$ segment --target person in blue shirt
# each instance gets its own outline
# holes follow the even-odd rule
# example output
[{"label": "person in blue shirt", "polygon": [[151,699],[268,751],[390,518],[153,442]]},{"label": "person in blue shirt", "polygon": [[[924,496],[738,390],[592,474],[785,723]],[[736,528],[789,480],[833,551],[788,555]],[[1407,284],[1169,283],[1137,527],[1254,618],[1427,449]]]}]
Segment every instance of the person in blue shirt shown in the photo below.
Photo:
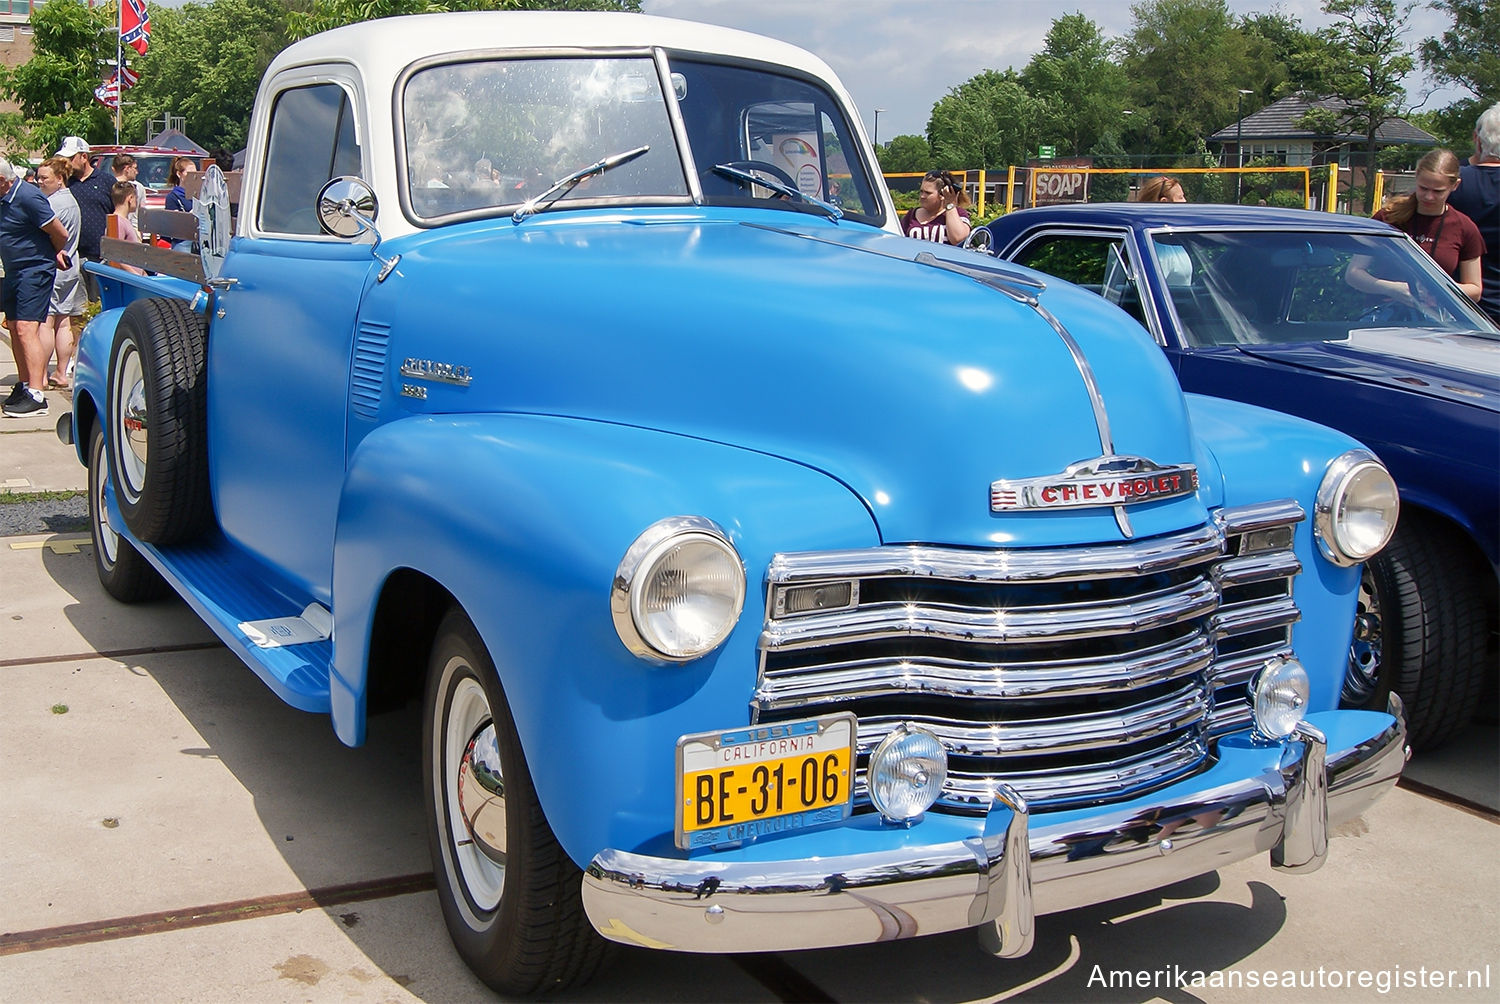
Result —
[{"label": "person in blue shirt", "polygon": [[173,160],[168,179],[169,183],[174,186],[167,195],[165,201],[165,209],[170,210],[187,212],[192,210],[193,200],[187,195],[183,186],[183,180],[199,170],[191,157],[181,156]]},{"label": "person in blue shirt", "polygon": [[5,417],[34,417],[47,414],[47,400],[42,389],[45,385],[47,360],[39,329],[48,314],[56,271],[71,264],[65,249],[69,236],[45,195],[35,186],[18,178],[8,158],[0,156],[0,259],[5,275],[0,287],[0,309],[3,313],[20,379],[2,405]]},{"label": "person in blue shirt", "polygon": [[1500,102],[1496,102],[1479,115],[1473,133],[1474,151],[1468,163],[1460,168],[1460,186],[1450,194],[1448,204],[1470,217],[1479,228],[1485,247],[1481,260],[1481,291],[1479,305],[1496,323],[1500,325]]}]

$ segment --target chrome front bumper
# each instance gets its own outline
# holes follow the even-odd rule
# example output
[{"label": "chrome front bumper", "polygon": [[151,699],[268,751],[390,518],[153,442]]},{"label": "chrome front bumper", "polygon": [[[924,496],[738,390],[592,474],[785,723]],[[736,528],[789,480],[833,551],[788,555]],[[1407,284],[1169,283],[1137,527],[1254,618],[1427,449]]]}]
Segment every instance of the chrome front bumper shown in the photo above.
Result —
[{"label": "chrome front bumper", "polygon": [[[1142,799],[1088,813],[1030,814],[1024,800],[1007,791],[969,836],[925,845],[902,839],[891,849],[818,857],[816,832],[766,843],[801,854],[771,861],[727,853],[688,858],[659,857],[611,849],[598,853],[585,872],[582,899],[591,922],[605,937],[626,943],[704,953],[774,951],[859,944],[975,927],[991,952],[1012,958],[1031,948],[1035,917],[1157,888],[1269,851],[1274,867],[1291,871],[1314,871],[1326,858],[1329,828],[1358,815],[1395,785],[1406,759],[1406,730],[1397,701],[1390,716],[1348,710],[1313,715],[1293,739],[1274,747],[1257,746],[1238,734],[1221,738],[1218,763],[1205,772]],[[1330,752],[1325,734],[1342,736],[1344,744]]]}]

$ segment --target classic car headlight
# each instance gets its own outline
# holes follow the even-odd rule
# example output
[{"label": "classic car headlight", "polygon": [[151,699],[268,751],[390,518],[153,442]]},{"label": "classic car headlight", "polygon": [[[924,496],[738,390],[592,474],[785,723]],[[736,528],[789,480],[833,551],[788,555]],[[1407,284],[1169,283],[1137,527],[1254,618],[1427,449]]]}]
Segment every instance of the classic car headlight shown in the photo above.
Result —
[{"label": "classic car headlight", "polygon": [[1331,561],[1340,566],[1347,566],[1370,559],[1385,546],[1394,531],[1399,510],[1399,495],[1394,480],[1381,463],[1369,451],[1355,450],[1343,454],[1332,462],[1325,473],[1316,498],[1314,528],[1322,552]]},{"label": "classic car headlight", "polygon": [[1254,727],[1259,736],[1266,739],[1278,740],[1289,736],[1306,715],[1310,691],[1310,682],[1306,670],[1297,660],[1280,656],[1267,660],[1250,684]]},{"label": "classic car headlight", "polygon": [[694,515],[666,518],[647,528],[631,545],[617,569],[611,592],[611,608],[615,629],[629,651],[644,659],[660,662],[684,662],[706,654],[726,639],[742,611],[746,585],[744,569],[738,554],[721,529],[711,521]]}]

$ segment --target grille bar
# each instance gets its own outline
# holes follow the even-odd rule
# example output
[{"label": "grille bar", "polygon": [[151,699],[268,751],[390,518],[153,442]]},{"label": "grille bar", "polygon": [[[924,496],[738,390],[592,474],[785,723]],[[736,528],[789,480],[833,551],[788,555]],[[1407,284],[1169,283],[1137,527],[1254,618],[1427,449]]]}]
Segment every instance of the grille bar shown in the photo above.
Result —
[{"label": "grille bar", "polygon": [[755,706],[762,711],[798,708],[829,701],[917,694],[986,699],[1025,699],[1043,696],[1074,696],[1131,690],[1202,673],[1213,659],[1213,644],[1206,631],[1195,627],[1189,635],[1168,643],[1108,658],[1023,662],[965,660],[919,657],[832,662],[782,671],[767,670],[755,696]]},{"label": "grille bar", "polygon": [[877,603],[854,610],[808,615],[766,626],[759,641],[764,652],[862,642],[907,636],[917,636],[964,642],[1047,642],[1144,631],[1207,615],[1218,606],[1218,592],[1211,582],[1199,579],[1181,588],[1156,592],[1133,600],[1015,608],[963,609],[916,603]]},{"label": "grille bar", "polygon": [[1140,577],[1156,572],[1198,564],[1221,556],[1221,540],[1212,527],[1204,527],[1172,537],[1101,546],[1029,551],[973,551],[917,545],[892,546],[863,549],[775,555],[768,569],[767,578],[772,585],[850,578],[912,577],[955,580],[976,583],[1061,582],[1120,577]]},{"label": "grille bar", "polygon": [[904,722],[929,730],[941,740],[950,753],[979,756],[1034,755],[1098,749],[1141,741],[1197,723],[1208,713],[1208,695],[1202,684],[1195,682],[1161,699],[1122,710],[1061,718],[982,723],[963,722],[919,715],[861,718],[859,724],[859,753],[869,753],[888,734]]}]

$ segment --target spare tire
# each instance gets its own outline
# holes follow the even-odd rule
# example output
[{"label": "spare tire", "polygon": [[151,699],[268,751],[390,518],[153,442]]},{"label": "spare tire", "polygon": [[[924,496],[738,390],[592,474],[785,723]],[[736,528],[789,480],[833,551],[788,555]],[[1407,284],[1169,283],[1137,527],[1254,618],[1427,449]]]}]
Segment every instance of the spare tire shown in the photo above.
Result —
[{"label": "spare tire", "polygon": [[117,325],[108,367],[107,437],[109,452],[109,475],[126,526],[140,541],[160,545],[182,543],[202,533],[213,522],[209,489],[206,417],[206,343],[204,322],[184,300],[142,298],[126,307]]}]

